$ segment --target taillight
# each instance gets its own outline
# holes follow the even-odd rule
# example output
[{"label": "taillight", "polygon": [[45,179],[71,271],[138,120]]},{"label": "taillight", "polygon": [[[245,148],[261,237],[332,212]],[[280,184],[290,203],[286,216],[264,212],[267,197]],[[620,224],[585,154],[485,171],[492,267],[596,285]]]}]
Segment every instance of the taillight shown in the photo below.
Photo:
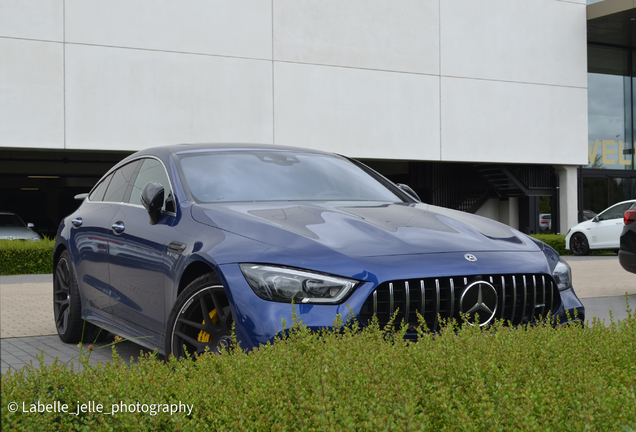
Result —
[{"label": "taillight", "polygon": [[636,222],[636,210],[627,210],[624,215],[624,223],[625,225],[629,225],[632,223]]}]

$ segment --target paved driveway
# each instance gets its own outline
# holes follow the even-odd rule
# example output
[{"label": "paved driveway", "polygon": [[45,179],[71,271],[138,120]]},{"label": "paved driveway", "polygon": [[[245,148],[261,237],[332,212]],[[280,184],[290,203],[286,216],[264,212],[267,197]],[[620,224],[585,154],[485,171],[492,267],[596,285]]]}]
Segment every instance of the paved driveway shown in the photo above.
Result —
[{"label": "paved driveway", "polygon": [[[0,276],[0,354],[1,373],[5,373],[9,367],[19,368],[32,362],[38,367],[37,355],[43,352],[45,364],[50,364],[57,358],[64,362],[72,362],[77,366],[77,358],[82,348],[71,344],[62,343],[57,336],[53,318],[52,299],[52,275],[26,275],[22,276]],[[577,257],[563,257],[572,266],[574,286],[585,307],[588,321],[595,316],[609,324],[611,310],[616,321],[627,317],[625,295],[628,294],[632,310],[636,308],[636,274],[629,273],[622,269],[615,254],[611,256]],[[107,341],[96,345],[91,353],[90,359],[92,363],[109,361],[111,357],[111,348],[107,345],[113,342],[113,334]],[[150,351],[131,342],[124,342],[117,345],[120,356],[124,359],[137,358],[141,352]]]}]

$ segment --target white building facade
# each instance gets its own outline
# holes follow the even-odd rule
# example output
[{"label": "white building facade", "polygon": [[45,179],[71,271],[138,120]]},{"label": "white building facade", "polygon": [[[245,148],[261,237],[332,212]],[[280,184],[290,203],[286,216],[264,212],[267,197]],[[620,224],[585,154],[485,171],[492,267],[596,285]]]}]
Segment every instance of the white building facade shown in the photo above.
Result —
[{"label": "white building facade", "polygon": [[[65,175],[81,178],[73,161],[92,161],[103,173],[113,151],[124,153],[148,147],[185,142],[247,142],[297,146],[332,151],[387,167],[388,175],[403,165],[408,173],[425,170],[408,164],[423,162],[475,168],[489,164],[516,169],[522,166],[548,167],[558,175],[552,210],[560,215],[561,233],[577,223],[577,166],[588,164],[586,0],[239,0],[0,0],[0,175],[5,183],[3,209],[20,201],[20,179],[32,174],[50,175],[60,188],[83,183],[64,179]],[[472,210],[522,229],[529,225],[520,213],[536,212],[520,203],[524,195],[490,193]]]}]

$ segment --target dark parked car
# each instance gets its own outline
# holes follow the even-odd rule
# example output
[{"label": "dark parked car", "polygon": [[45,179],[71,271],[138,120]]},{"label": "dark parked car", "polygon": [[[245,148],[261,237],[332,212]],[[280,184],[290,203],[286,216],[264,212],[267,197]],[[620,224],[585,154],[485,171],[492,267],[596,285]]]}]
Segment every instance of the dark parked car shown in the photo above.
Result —
[{"label": "dark parked car", "polygon": [[592,220],[598,214],[590,210],[583,210],[583,221],[590,220]]},{"label": "dark parked car", "polygon": [[624,213],[624,227],[621,234],[620,239],[619,261],[623,268],[629,272],[636,273],[636,202]]},{"label": "dark parked car", "polygon": [[382,325],[393,315],[412,326],[407,335],[415,337],[419,313],[431,331],[439,329],[439,318],[466,318],[467,324],[485,326],[500,318],[518,326],[550,318],[555,324],[584,319],[584,309],[572,287],[571,270],[552,248],[507,226],[482,217],[421,203],[411,188],[394,184],[356,160],[323,152],[276,146],[246,145],[178,145],[139,151],[117,164],[96,185],[77,210],[60,223],[54,254],[54,312],[59,337],[66,342],[95,338],[100,327],[167,354],[202,353],[206,348],[218,353],[230,345],[232,324],[241,346],[248,349],[270,341],[282,330],[281,319],[290,321],[294,307],[307,327],[317,329],[331,326],[339,313],[345,320],[350,313],[365,326],[375,314]]}]

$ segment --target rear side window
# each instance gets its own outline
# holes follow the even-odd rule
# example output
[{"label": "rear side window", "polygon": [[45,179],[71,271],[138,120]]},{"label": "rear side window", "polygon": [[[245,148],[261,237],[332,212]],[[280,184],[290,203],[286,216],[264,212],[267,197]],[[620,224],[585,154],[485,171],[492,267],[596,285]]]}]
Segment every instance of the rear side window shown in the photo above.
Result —
[{"label": "rear side window", "polygon": [[104,196],[103,201],[114,202],[125,202],[131,191],[136,170],[141,162],[139,161],[135,161],[125,165],[113,172],[112,177]]}]

